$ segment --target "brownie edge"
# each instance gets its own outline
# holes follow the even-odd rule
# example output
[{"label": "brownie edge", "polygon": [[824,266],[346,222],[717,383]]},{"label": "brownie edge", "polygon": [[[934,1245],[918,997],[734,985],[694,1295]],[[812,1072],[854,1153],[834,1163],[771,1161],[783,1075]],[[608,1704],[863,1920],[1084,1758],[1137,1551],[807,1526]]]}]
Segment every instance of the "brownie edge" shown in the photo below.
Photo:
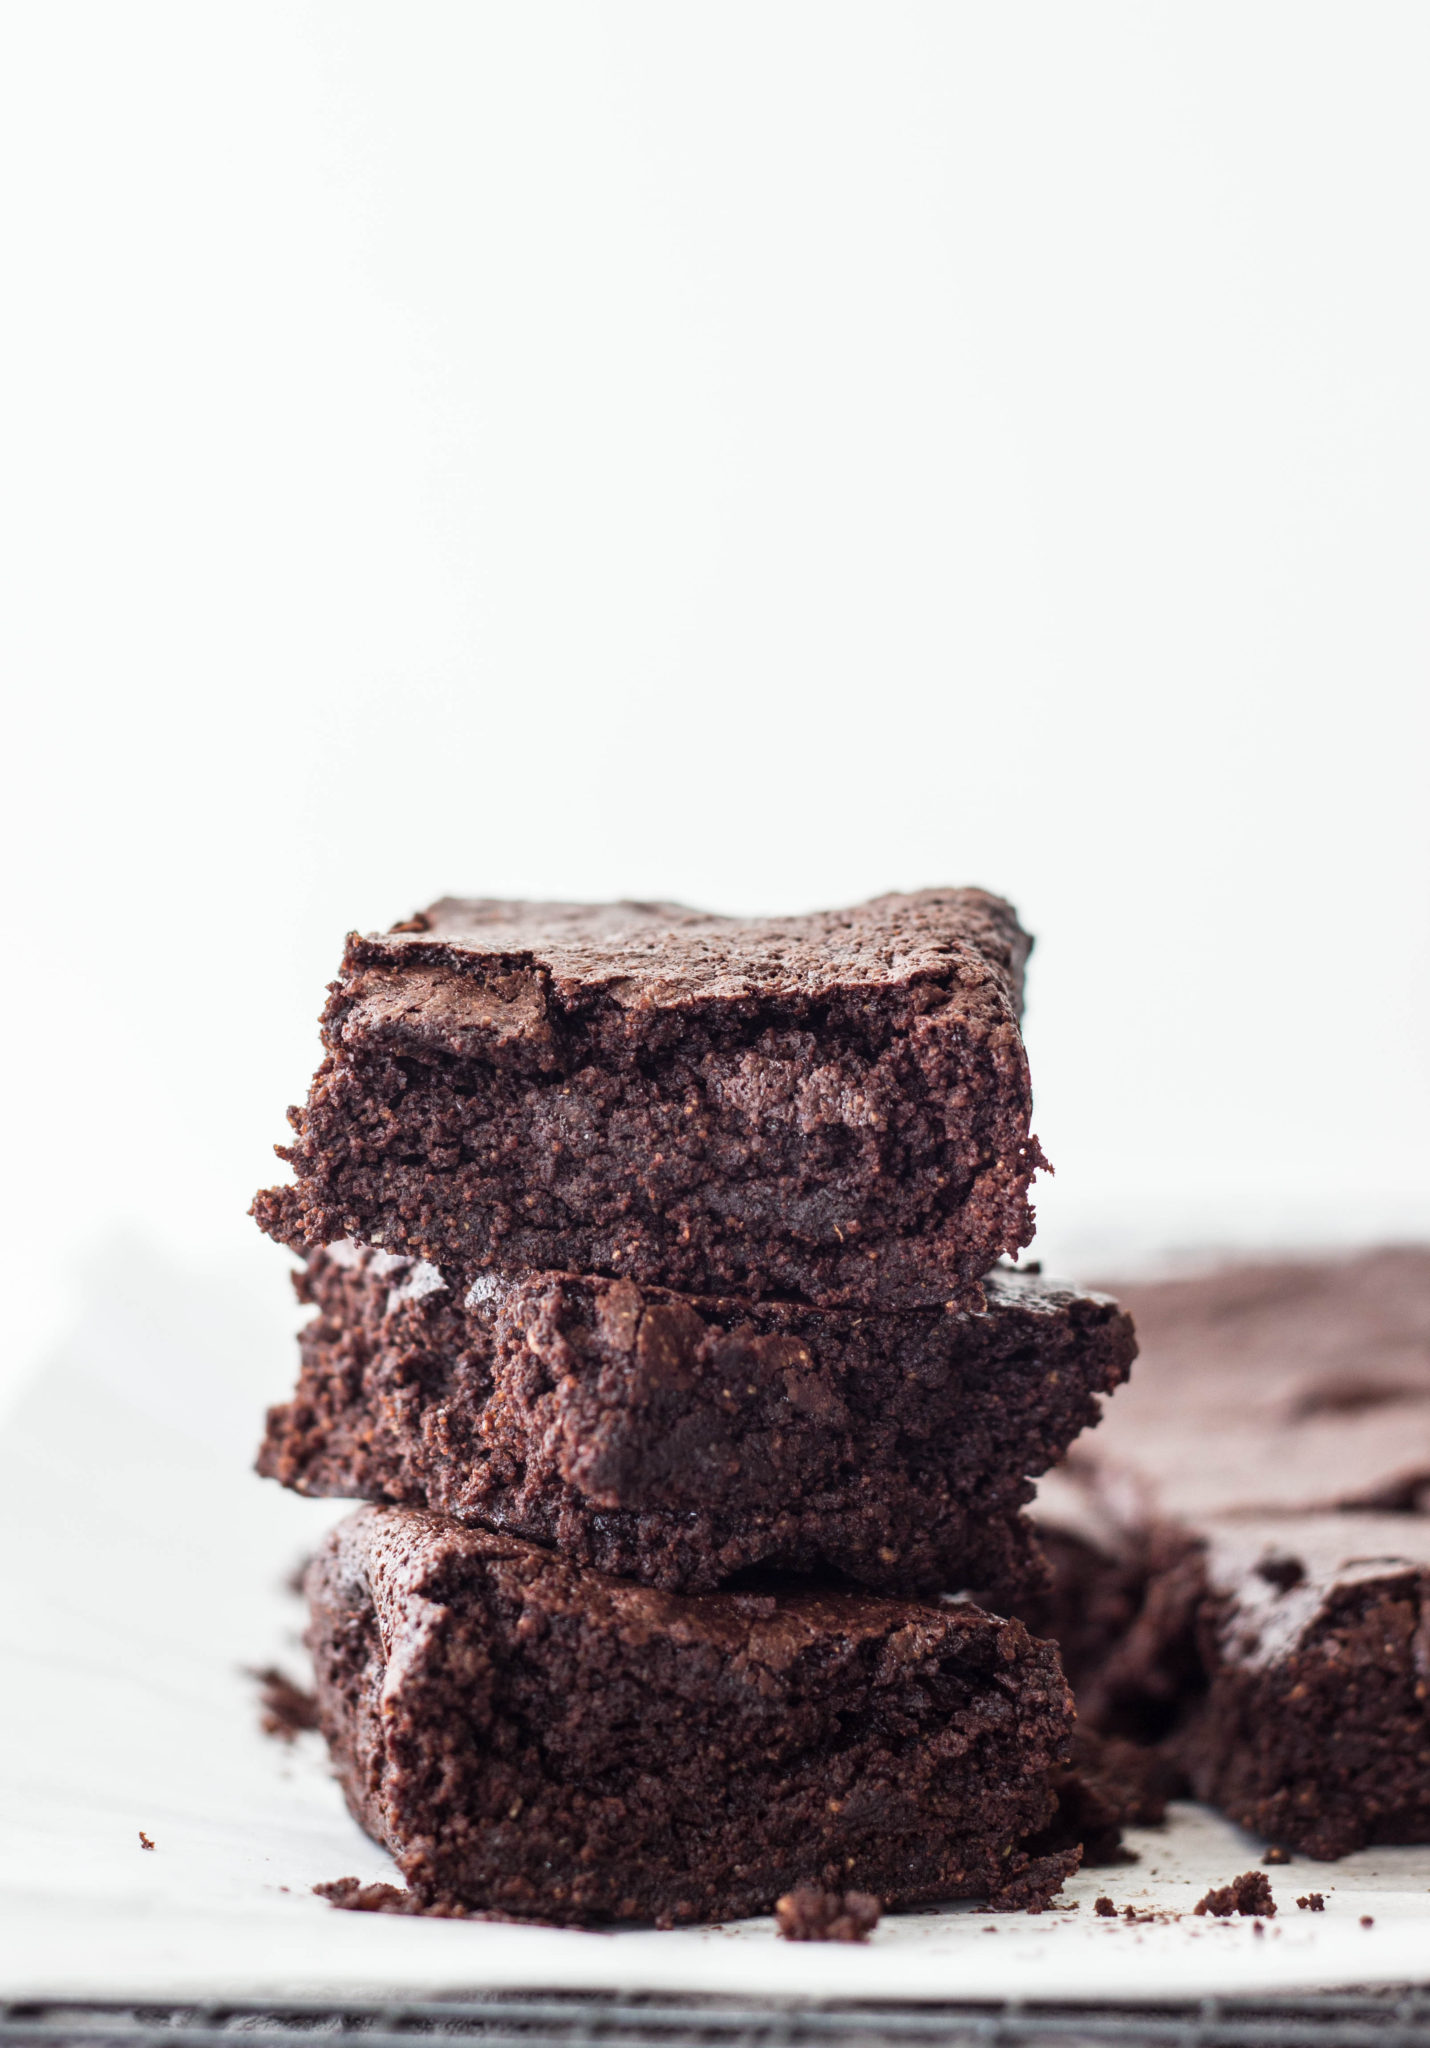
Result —
[{"label": "brownie edge", "polygon": [[1032,1238],[1028,1186],[1044,1159],[1030,1130],[1031,1090],[1019,1025],[1023,966],[1030,943],[1009,904],[978,889],[945,889],[884,897],[849,910],[754,922],[650,904],[580,906],[445,900],[386,934],[351,937],[321,1023],[325,1054],[304,1108],[291,1110],[294,1184],[261,1191],[252,1212],[268,1234],[300,1251],[347,1238],[431,1260],[456,1274],[565,1269],[710,1295],[783,1296],[826,1305],[978,1305],[981,1275]]},{"label": "brownie edge", "polygon": [[632,1920],[666,1926],[764,1913],[801,1882],[869,1892],[891,1907],[968,1896],[1038,1910],[1077,1865],[1076,1848],[1035,1857],[1022,1845],[1052,1818],[1051,1771],[1067,1758],[1072,1705],[1052,1647],[968,1604],[918,1604],[850,1594],[715,1594],[689,1599],[602,1577],[525,1542],[405,1509],[363,1508],[330,1534],[306,1576],[320,1717],[347,1800],[360,1825],[390,1849],[419,1900],[577,1924]]}]

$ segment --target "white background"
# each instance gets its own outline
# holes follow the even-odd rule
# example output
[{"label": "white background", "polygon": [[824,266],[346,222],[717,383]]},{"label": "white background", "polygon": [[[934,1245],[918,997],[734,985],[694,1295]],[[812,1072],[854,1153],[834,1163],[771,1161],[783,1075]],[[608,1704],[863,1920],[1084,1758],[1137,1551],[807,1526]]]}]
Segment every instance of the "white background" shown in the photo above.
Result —
[{"label": "white background", "polygon": [[976,881],[1009,893],[1038,934],[1028,1024],[1042,1138],[1059,1171],[1041,1199],[1050,1250],[1399,1235],[1430,1229],[1426,556],[1430,530],[1430,10],[1415,4],[725,0],[293,5],[19,0],[0,25],[5,800],[4,1183],[11,1383],[63,1328],[87,1268],[137,1247],[193,1271],[284,1267],[243,1214],[317,1056],[313,1021],[348,927],[386,924],[440,893],[666,895],[728,910],[806,908],[937,881]]}]

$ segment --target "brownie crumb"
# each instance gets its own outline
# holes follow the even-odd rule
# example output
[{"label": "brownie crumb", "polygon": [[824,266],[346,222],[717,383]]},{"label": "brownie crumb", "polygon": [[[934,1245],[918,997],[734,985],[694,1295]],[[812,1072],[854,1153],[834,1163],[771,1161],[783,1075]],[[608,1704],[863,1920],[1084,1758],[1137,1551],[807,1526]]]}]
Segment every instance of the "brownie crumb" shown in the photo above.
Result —
[{"label": "brownie crumb", "polygon": [[420,1910],[412,1893],[385,1882],[365,1884],[355,1876],[347,1876],[335,1880],[314,1884],[313,1892],[341,1910],[375,1913],[412,1914]]},{"label": "brownie crumb", "polygon": [[384,1882],[365,1883],[353,1875],[312,1885],[312,1891],[338,1909],[347,1911],[544,1926],[555,1925],[536,1914],[507,1913],[465,1907],[458,1902],[435,1896],[431,1897]]},{"label": "brownie crumb", "polygon": [[139,1842],[142,1850],[151,1851],[155,1849],[155,1843],[143,1830],[139,1830],[138,1833]]},{"label": "brownie crumb", "polygon": [[1197,1916],[1227,1917],[1236,1914],[1246,1917],[1261,1915],[1274,1918],[1277,1910],[1269,1881],[1261,1871],[1249,1871],[1235,1878],[1229,1885],[1209,1890],[1193,1909]]},{"label": "brownie crumb", "polygon": [[[304,1594],[305,1577],[308,1567],[312,1560],[310,1555],[303,1555],[282,1579],[282,1590],[293,1597],[302,1598]],[[306,1277],[299,1268],[290,1276],[296,1283]]]},{"label": "brownie crumb", "polygon": [[776,1901],[775,1914],[779,1935],[790,1941],[820,1941],[865,1942],[880,1918],[880,1901],[870,1894],[854,1891],[841,1894],[809,1886],[799,1886]]},{"label": "brownie crumb", "polygon": [[264,1734],[291,1743],[300,1732],[317,1729],[320,1724],[315,1694],[302,1689],[274,1666],[252,1671],[251,1675],[259,1685],[262,1711],[260,1724]]},{"label": "brownie crumb", "polygon": [[1254,1569],[1262,1579],[1283,1593],[1302,1583],[1306,1575],[1305,1565],[1299,1557],[1283,1554],[1273,1554],[1260,1560]]},{"label": "brownie crumb", "polygon": [[364,1883],[356,1877],[349,1876],[313,1885],[313,1892],[341,1910],[360,1912],[447,1918],[498,1918],[503,1916],[471,1912],[457,1905],[438,1900],[424,1900],[415,1893],[385,1882]]},{"label": "brownie crumb", "polygon": [[1263,1865],[1272,1866],[1288,1865],[1293,1859],[1289,1851],[1282,1847],[1271,1844],[1266,1850],[1261,1860]]},{"label": "brownie crumb", "polygon": [[1307,1895],[1299,1896],[1296,1901],[1297,1908],[1318,1913],[1325,1911],[1325,1902],[1324,1895],[1319,1892],[1312,1892]]},{"label": "brownie crumb", "polygon": [[1094,1903],[1094,1911],[1100,1917],[1115,1918],[1118,1910],[1110,1897],[1103,1895],[1097,1898]]}]

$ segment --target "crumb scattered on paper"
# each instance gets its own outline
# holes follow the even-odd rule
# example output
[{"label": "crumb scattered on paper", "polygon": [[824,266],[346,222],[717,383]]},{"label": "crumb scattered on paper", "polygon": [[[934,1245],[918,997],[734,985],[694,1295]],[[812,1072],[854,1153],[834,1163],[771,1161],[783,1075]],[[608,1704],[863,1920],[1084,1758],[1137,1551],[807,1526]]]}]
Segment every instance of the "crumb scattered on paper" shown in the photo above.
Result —
[{"label": "crumb scattered on paper", "polygon": [[1269,1881],[1261,1871],[1248,1871],[1233,1879],[1229,1885],[1209,1890],[1195,1906],[1194,1914],[1227,1917],[1233,1915],[1274,1917],[1277,1910]]},{"label": "crumb scattered on paper", "polygon": [[521,1916],[493,1911],[465,1908],[455,1903],[424,1899],[412,1891],[384,1882],[365,1883],[353,1875],[314,1884],[311,1891],[338,1909],[346,1911],[545,1926],[553,1924],[534,1916]]},{"label": "crumb scattered on paper", "polygon": [[319,1725],[316,1696],[299,1686],[276,1667],[264,1667],[250,1673],[260,1686],[261,1726],[265,1734],[290,1743],[302,1732],[316,1729]]},{"label": "crumb scattered on paper", "polygon": [[880,1901],[870,1894],[854,1891],[839,1893],[812,1886],[799,1886],[776,1901],[775,1916],[779,1934],[789,1941],[864,1942],[878,1923],[881,1911]]}]

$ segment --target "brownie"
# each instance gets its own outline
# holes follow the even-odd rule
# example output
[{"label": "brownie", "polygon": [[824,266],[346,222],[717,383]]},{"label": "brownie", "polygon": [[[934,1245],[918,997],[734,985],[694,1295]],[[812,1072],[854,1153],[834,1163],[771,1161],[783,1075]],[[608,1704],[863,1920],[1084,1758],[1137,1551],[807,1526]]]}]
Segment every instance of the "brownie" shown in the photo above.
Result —
[{"label": "brownie", "polygon": [[557,1270],[601,1274],[703,1294],[776,1295],[829,1305],[976,1305],[982,1273],[1032,1238],[1029,1180],[1044,1160],[1029,1127],[1031,1088],[1018,1024],[1028,940],[1009,905],[981,891],[948,889],[884,897],[854,909],[757,923],[656,904],[562,905],[445,899],[384,935],[352,936],[321,1022],[325,1055],[286,1150],[297,1181],[258,1195],[252,1213],[273,1237],[304,1252],[345,1237],[425,1258],[455,1272]]},{"label": "brownie", "polygon": [[[1333,1859],[1368,1844],[1430,1841],[1430,1522],[1420,1516],[1349,1513],[1212,1523],[1194,1554],[1197,1572],[1185,1582],[1207,1687],[1169,1743],[1194,1792],[1261,1837],[1318,1858]],[[1165,1612],[1174,1644],[1177,1615]]]},{"label": "brownie", "polygon": [[427,1507],[554,1545],[584,1564],[677,1591],[706,1591],[753,1567],[840,1574],[890,1592],[976,1589],[994,1603],[1037,1584],[1042,1570],[1022,1508],[1042,1472],[1099,1413],[1099,1398],[1125,1379],[1135,1346],[1130,1324],[1112,1301],[1007,1270],[989,1275],[985,1314],[943,1309],[870,1312],[686,1297],[624,1281],[540,1272],[515,1281],[489,1276],[463,1294],[430,1264],[342,1244],[311,1254],[298,1287],[319,1312],[301,1336],[302,1372],[294,1400],[271,1411],[258,1469],[301,1492]]},{"label": "brownie", "polygon": [[1100,1431],[1041,1486],[1036,1513],[1053,1564],[1051,1591],[1020,1605],[1025,1620],[1059,1640],[1083,1720],[1101,1730],[1157,1743],[1187,1789],[1276,1844],[1328,1859],[1365,1845],[1430,1839],[1430,1517],[1423,1512],[1430,1469],[1430,1250],[1402,1246],[1346,1258],[1269,1264],[1124,1290],[1139,1320],[1139,1370]]},{"label": "brownie", "polygon": [[1107,1471],[1109,1484],[1145,1519],[1314,1511],[1325,1508],[1412,1509],[1430,1504],[1430,1247],[1403,1246],[1332,1258],[1246,1264],[1195,1277],[1118,1287],[1118,1298],[1136,1321],[1140,1350],[1139,1367],[1094,1441],[1078,1447],[1077,1458]]},{"label": "brownie", "polygon": [[1076,1865],[1076,1849],[1032,1857],[1021,1845],[1052,1817],[1050,1774],[1067,1754],[1071,1703],[1052,1648],[968,1603],[918,1604],[847,1592],[673,1595],[594,1573],[522,1540],[408,1509],[365,1507],[331,1533],[306,1577],[320,1717],[350,1807],[364,1829],[391,1850],[418,1902],[577,1923],[640,1921],[666,1926],[767,1912],[798,1885],[869,1893],[889,1907],[964,1896],[1038,1908]]}]

